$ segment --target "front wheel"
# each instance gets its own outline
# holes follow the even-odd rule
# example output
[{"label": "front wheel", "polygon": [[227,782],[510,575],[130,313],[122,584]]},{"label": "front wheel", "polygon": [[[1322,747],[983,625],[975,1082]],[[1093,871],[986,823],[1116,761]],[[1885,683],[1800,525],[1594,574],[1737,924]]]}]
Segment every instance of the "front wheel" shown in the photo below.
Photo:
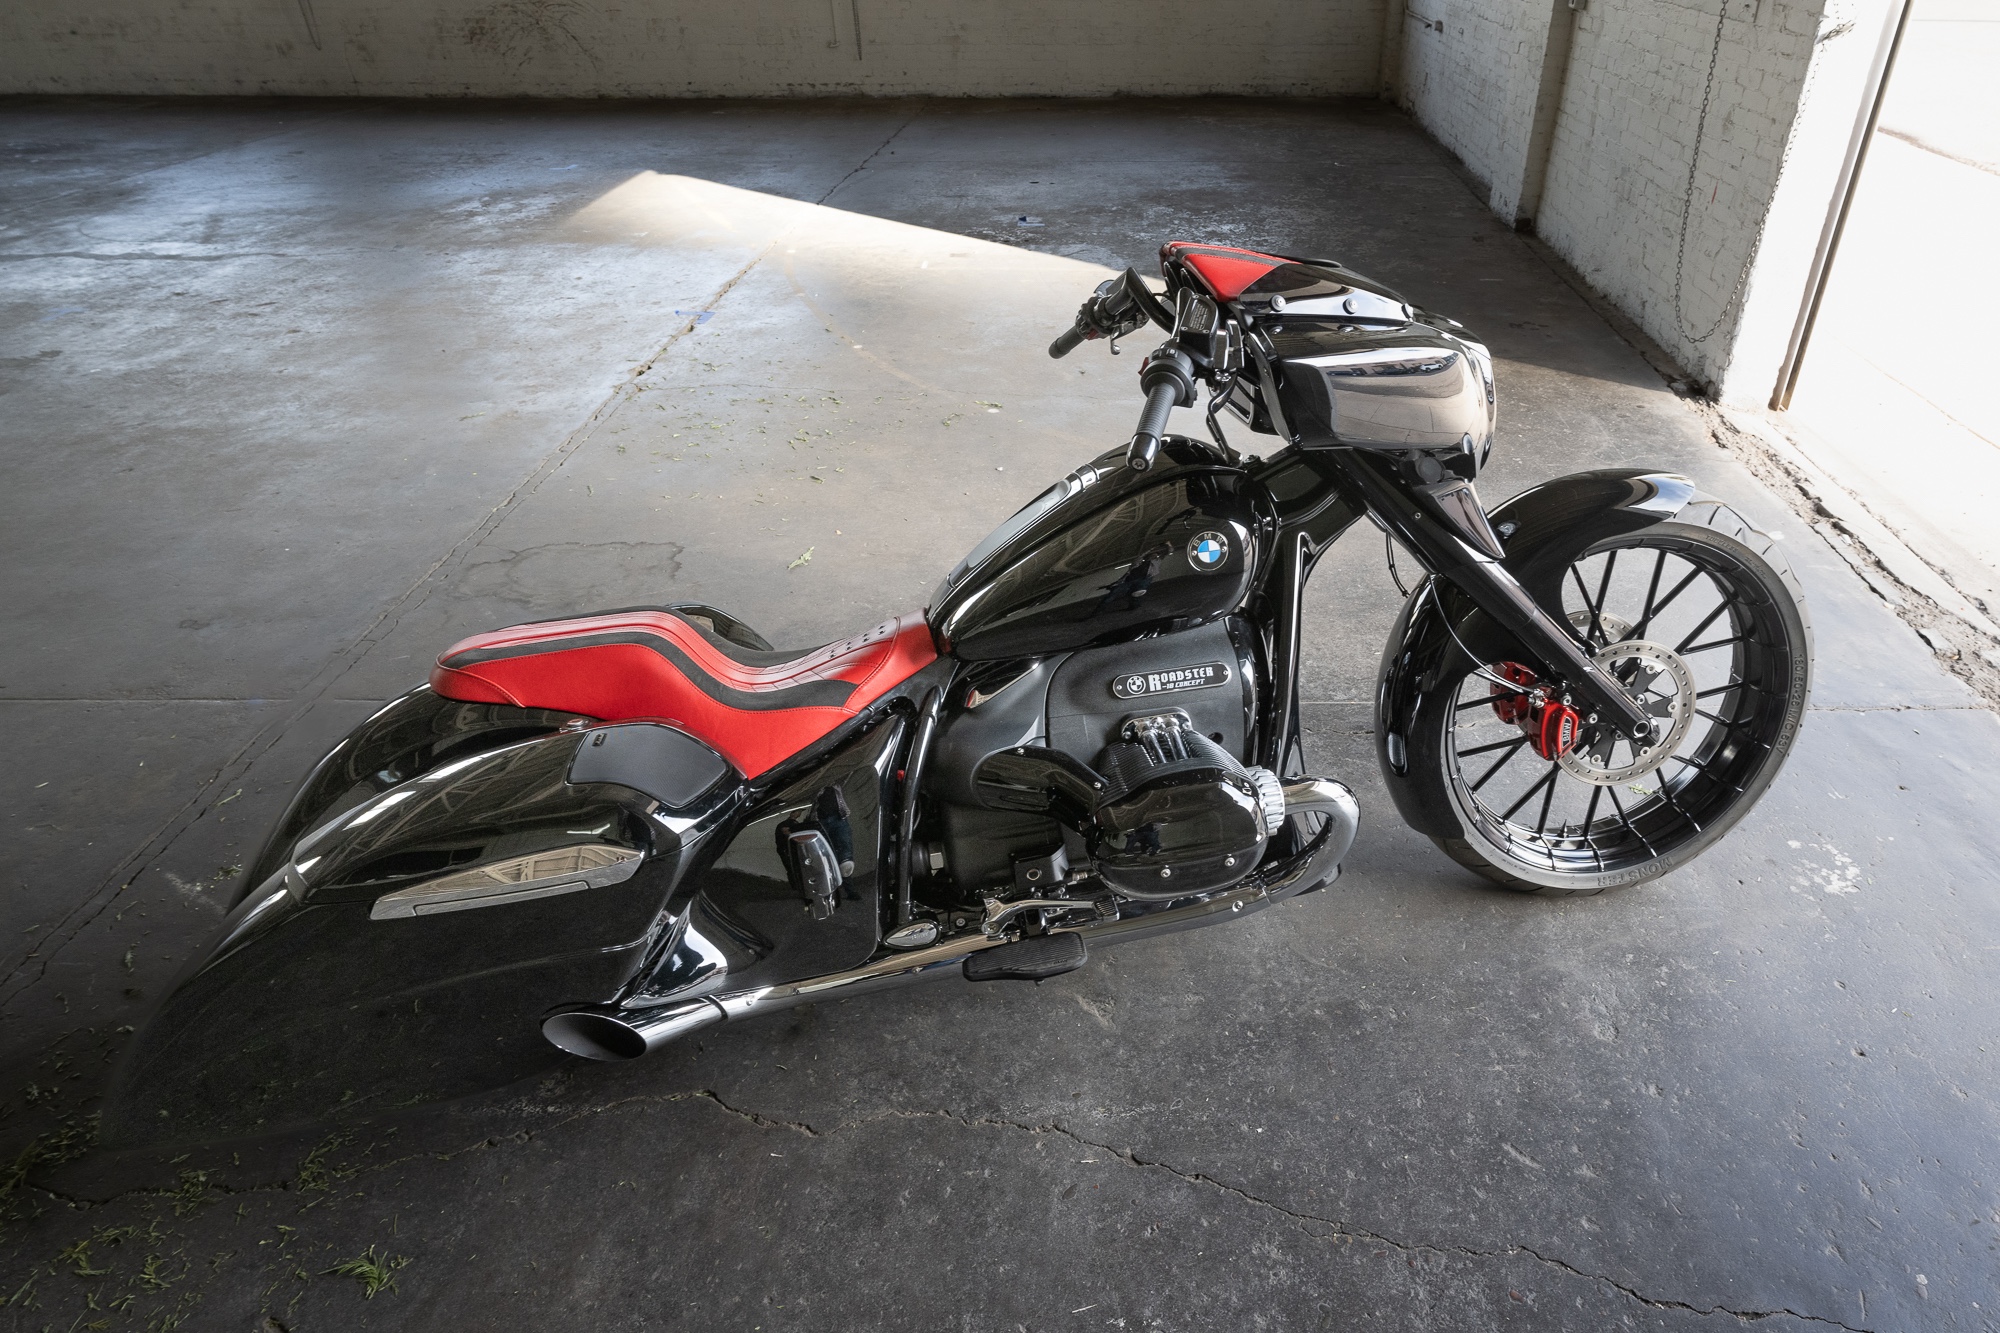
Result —
[{"label": "front wheel", "polygon": [[1434,764],[1418,780],[1437,785],[1430,798],[1455,812],[1462,834],[1435,840],[1452,858],[1509,888],[1558,896],[1587,894],[1665,874],[1717,842],[1755,803],[1775,778],[1797,734],[1810,692],[1812,632],[1798,583],[1771,536],[1756,530],[1727,506],[1702,497],[1670,521],[1593,545],[1564,573],[1562,614],[1602,667],[1619,678],[1653,717],[1650,736],[1635,740],[1583,722],[1566,751],[1535,727],[1533,673],[1519,663],[1470,663],[1460,656],[1455,675],[1427,693],[1413,724],[1441,735]]}]

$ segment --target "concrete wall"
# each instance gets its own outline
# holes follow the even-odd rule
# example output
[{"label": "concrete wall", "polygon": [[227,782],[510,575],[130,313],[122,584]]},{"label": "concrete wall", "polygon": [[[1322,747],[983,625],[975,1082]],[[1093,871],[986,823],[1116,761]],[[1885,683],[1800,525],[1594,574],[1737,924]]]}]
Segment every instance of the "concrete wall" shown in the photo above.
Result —
[{"label": "concrete wall", "polygon": [[1061,95],[1236,93],[1262,95],[1375,95],[1386,0],[1246,0],[1224,7],[1195,0],[149,0],[9,0],[0,7],[0,91],[47,93],[244,94],[483,96]]},{"label": "concrete wall", "polygon": [[1697,377],[1734,401],[1762,402],[1777,371],[1890,0],[1591,0],[1577,11],[1565,0],[1405,0],[1393,94],[1488,186],[1490,203],[1503,216],[1535,231]]}]

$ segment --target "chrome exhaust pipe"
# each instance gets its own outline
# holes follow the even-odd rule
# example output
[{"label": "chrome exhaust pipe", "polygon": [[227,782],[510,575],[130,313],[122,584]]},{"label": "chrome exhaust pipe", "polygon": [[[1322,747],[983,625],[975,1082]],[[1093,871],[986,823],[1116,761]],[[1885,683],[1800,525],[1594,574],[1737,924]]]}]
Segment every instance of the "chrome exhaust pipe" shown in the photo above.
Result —
[{"label": "chrome exhaust pipe", "polygon": [[1336,865],[1345,859],[1358,829],[1359,804],[1346,784],[1326,778],[1306,778],[1283,786],[1286,816],[1312,814],[1325,816],[1328,822],[1322,833],[1332,833],[1329,843],[1330,858]]},{"label": "chrome exhaust pipe", "polygon": [[683,1036],[723,1021],[726,1013],[710,1000],[704,999],[653,1010],[574,1009],[551,1014],[542,1024],[543,1036],[553,1044],[568,1053],[600,1061],[623,1061],[646,1055]]},{"label": "chrome exhaust pipe", "polygon": [[850,971],[681,1003],[654,1010],[628,1007],[583,1007],[556,1012],[544,1020],[541,1031],[548,1040],[569,1053],[596,1060],[621,1061],[646,1055],[686,1034],[721,1022],[828,998],[843,998],[956,971],[971,954],[1009,942],[976,934],[949,940],[927,949],[893,953]]},{"label": "chrome exhaust pipe", "polygon": [[[580,1007],[551,1014],[541,1025],[545,1038],[568,1053],[600,1061],[633,1060],[686,1035],[714,1025],[825,999],[839,999],[960,972],[966,957],[1011,942],[975,934],[943,941],[927,949],[895,952],[850,971],[647,1009],[624,1007]],[[1070,929],[1094,944],[1112,944],[1194,928],[1251,912],[1331,882],[1352,843],[1358,826],[1358,805],[1344,784],[1325,779],[1305,779],[1285,786],[1286,813],[1323,815],[1325,823],[1304,848],[1278,862],[1259,869],[1237,887],[1185,906]]]}]

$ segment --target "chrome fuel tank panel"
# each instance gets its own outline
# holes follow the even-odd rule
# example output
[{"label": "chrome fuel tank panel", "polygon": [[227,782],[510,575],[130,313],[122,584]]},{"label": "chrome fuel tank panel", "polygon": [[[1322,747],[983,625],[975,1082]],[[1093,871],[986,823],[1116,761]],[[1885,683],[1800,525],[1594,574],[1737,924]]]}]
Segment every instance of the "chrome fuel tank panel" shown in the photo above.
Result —
[{"label": "chrome fuel tank panel", "polygon": [[1267,329],[1278,360],[1284,413],[1304,447],[1353,447],[1383,449],[1458,449],[1481,459],[1490,445],[1495,419],[1495,397],[1491,358],[1483,344],[1419,322],[1394,330],[1288,319]]}]

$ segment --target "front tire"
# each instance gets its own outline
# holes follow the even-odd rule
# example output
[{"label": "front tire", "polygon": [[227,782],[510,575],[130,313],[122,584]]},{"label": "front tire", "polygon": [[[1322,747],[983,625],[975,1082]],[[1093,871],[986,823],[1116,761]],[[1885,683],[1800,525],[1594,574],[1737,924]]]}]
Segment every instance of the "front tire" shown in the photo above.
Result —
[{"label": "front tire", "polygon": [[1717,501],[1697,497],[1675,519],[1590,546],[1564,574],[1559,618],[1567,620],[1605,668],[1619,675],[1656,717],[1652,737],[1633,743],[1586,726],[1574,750],[1559,762],[1543,758],[1521,724],[1518,664],[1474,664],[1460,654],[1444,680],[1424,695],[1413,723],[1438,739],[1432,763],[1417,778],[1431,807],[1452,810],[1462,834],[1434,839],[1451,858],[1510,889],[1556,896],[1588,895],[1667,874],[1719,841],[1754,805],[1775,778],[1796,737],[1809,696],[1813,649],[1810,623],[1799,583],[1772,538]]}]

